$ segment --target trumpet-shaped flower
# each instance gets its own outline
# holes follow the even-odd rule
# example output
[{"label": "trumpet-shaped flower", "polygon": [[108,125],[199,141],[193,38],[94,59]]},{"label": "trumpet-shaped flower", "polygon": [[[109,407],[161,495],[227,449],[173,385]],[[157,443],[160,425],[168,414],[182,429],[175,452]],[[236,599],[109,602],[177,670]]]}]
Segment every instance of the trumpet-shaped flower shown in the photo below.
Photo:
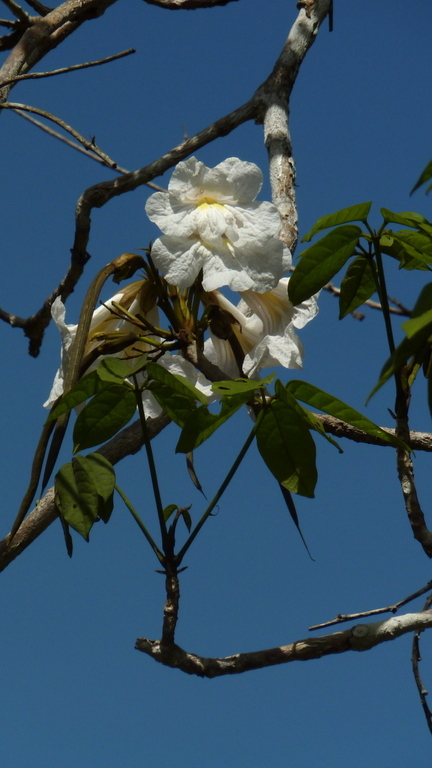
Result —
[{"label": "trumpet-shaped flower", "polygon": [[[91,352],[100,340],[100,336],[95,335],[119,331],[126,333],[136,331],[136,326],[130,321],[119,318],[113,304],[117,304],[128,310],[129,315],[145,317],[151,325],[157,326],[159,321],[157,307],[148,290],[148,281],[141,280],[127,286],[95,310],[93,314],[85,354]],[[76,334],[78,326],[65,323],[65,307],[59,296],[53,303],[51,310],[53,318],[60,332],[62,341],[61,364],[56,374],[48,400],[44,403],[44,407],[50,408],[63,393],[71,346]],[[185,377],[204,394],[210,398],[214,397],[210,382],[187,361],[183,357],[166,352],[157,362],[171,372]],[[147,352],[155,347],[146,342],[137,340],[129,347],[114,355],[101,355],[89,366],[86,373],[94,369],[104,357],[112,356],[126,358],[130,357],[132,362],[136,361],[137,354]],[[162,410],[150,391],[143,390],[143,403],[146,416],[151,418],[159,415]],[[138,374],[139,380],[143,374]]]},{"label": "trumpet-shaped flower", "polygon": [[146,212],[152,222],[157,224],[164,234],[153,243],[152,258],[169,283],[185,288],[191,285],[203,269],[203,289],[210,292],[226,284],[234,291],[254,290],[260,292],[271,291],[291,264],[291,253],[277,237],[280,226],[280,216],[276,207],[271,202],[259,202],[255,199],[261,188],[263,179],[260,169],[254,164],[230,157],[214,168],[209,168],[193,157],[178,164],[172,175],[167,192],[156,192],[147,201]]},{"label": "trumpet-shaped flower", "polygon": [[[259,293],[249,290],[242,293],[242,299],[236,307],[217,291],[209,297],[209,303],[215,303],[232,317],[231,332],[234,336],[235,344],[212,333],[204,348],[205,355],[231,377],[236,377],[243,374],[253,378],[258,375],[259,369],[281,365],[287,368],[302,369],[303,346],[295,331],[305,326],[319,312],[315,296],[297,306],[293,306],[288,298],[287,289],[289,278],[283,278],[274,290],[266,293]],[[234,349],[236,344],[240,347],[241,353],[244,358],[241,368]]]}]

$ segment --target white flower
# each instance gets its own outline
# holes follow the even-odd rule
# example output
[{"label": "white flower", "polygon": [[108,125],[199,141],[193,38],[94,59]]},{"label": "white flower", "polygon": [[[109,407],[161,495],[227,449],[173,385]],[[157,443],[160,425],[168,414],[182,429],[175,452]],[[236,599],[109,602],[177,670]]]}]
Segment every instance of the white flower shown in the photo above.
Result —
[{"label": "white flower", "polygon": [[[93,336],[97,333],[107,333],[118,330],[127,333],[138,329],[130,321],[122,320],[110,311],[114,303],[119,304],[128,309],[129,314],[144,316],[152,326],[157,326],[159,321],[157,307],[145,290],[145,281],[138,281],[127,286],[95,310],[93,314],[85,354],[92,350],[100,339]],[[69,360],[70,347],[75,337],[78,326],[65,324],[65,307],[59,296],[53,303],[51,310],[52,316],[60,332],[62,340],[61,365],[56,374],[48,400],[44,403],[44,407],[51,408],[55,401],[63,394],[65,377]],[[194,366],[179,355],[166,352],[157,362],[169,371],[185,377],[200,391],[210,399],[214,399],[211,384]],[[143,353],[155,348],[144,341],[136,341],[129,347],[114,355],[99,356],[87,369],[86,374],[95,368],[104,357],[112,356],[123,358],[131,357],[131,362],[136,362],[137,350]],[[143,390],[143,401],[145,416],[152,418],[158,416],[162,410],[150,390]],[[142,382],[145,374],[138,374],[138,382]]]},{"label": "white flower", "polygon": [[226,284],[234,291],[254,290],[262,293],[271,290],[291,264],[291,253],[277,237],[280,226],[280,216],[277,209],[272,203],[255,201],[263,182],[262,172],[255,164],[242,161],[236,158],[229,158],[214,168],[208,168],[194,157],[178,164],[172,175],[167,192],[156,192],[147,201],[146,214],[164,233],[154,244],[151,253],[156,265],[162,272],[168,282],[182,289],[191,286],[202,268],[204,290],[212,291]]},{"label": "white flower", "polygon": [[[131,322],[121,319],[112,311],[114,303],[119,304],[126,309],[131,315],[141,314],[153,325],[158,325],[158,311],[155,303],[147,294],[146,289],[147,281],[139,280],[126,286],[93,312],[87,343],[84,354],[89,353],[100,341],[100,337],[95,339],[95,334],[112,332],[117,330],[127,333],[137,329]],[[51,306],[51,314],[60,332],[62,343],[60,367],[56,373],[50,394],[43,406],[50,409],[54,403],[64,391],[64,382],[69,361],[70,347],[76,335],[78,325],[66,324],[65,319],[65,307],[60,297],[57,297]],[[134,350],[126,349],[114,356],[121,357],[127,357],[129,352],[136,357],[136,351],[138,347],[143,352],[151,348],[143,342],[137,342],[133,344]],[[86,371],[87,373],[96,368],[102,357],[98,357]]]},{"label": "white flower", "polygon": [[241,370],[233,350],[233,346],[230,341],[219,338],[214,334],[205,342],[204,353],[209,359],[220,367],[222,371],[235,378],[243,374],[253,378],[258,375],[259,369],[281,365],[285,367],[298,369],[302,368],[303,346],[295,331],[308,323],[319,312],[315,296],[297,306],[293,306],[288,299],[287,289],[289,278],[283,278],[275,289],[266,293],[258,293],[249,290],[242,293],[242,299],[236,307],[219,292],[215,292],[216,303],[224,310],[230,313],[236,321],[231,327],[235,340],[240,346],[244,359]]}]

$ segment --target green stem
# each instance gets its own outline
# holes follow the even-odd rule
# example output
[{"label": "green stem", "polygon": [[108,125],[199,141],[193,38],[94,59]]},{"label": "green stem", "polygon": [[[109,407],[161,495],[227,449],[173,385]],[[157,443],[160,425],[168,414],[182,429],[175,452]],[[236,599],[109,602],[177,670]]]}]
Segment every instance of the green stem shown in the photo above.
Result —
[{"label": "green stem", "polygon": [[263,408],[258,415],[255,424],[232,466],[223,482],[201,518],[179,552],[175,557],[175,562],[176,566],[180,565],[185,554],[189,548],[216,505],[229,484],[242,461],[246,453],[254,439],[259,427],[264,414]]},{"label": "green stem", "polygon": [[157,546],[135,509],[130,501],[123,492],[116,484],[115,489],[120,496],[146,538],[156,555],[159,560],[163,565],[164,562],[164,557],[162,553]]},{"label": "green stem", "polygon": [[374,239],[374,243],[377,266],[378,274],[378,291],[383,312],[390,353],[393,354],[395,349],[395,345],[391,323],[390,311],[388,299],[381,249],[380,248],[379,239]]},{"label": "green stem", "polygon": [[[378,272],[378,291],[384,316],[385,325],[390,354],[393,354],[395,350],[395,343],[392,329],[390,312],[385,277],[383,263],[379,240],[379,236],[375,236],[374,241],[375,252]],[[395,409],[398,416],[401,410],[407,414],[407,397],[401,379],[401,371],[396,371],[394,375],[396,390],[396,400]]]},{"label": "green stem", "polygon": [[162,540],[163,548],[165,552],[168,542],[168,538],[166,524],[163,512],[163,508],[154,458],[148,433],[142,398],[142,393],[139,387],[135,374],[133,377],[135,388],[135,392],[144,440],[145,447],[150,473],[153,490],[158,516]]}]

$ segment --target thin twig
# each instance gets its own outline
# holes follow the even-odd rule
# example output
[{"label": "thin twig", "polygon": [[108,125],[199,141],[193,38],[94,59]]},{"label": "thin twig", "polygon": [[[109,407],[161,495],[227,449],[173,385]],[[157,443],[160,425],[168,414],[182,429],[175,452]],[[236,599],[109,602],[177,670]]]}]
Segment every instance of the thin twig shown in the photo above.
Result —
[{"label": "thin twig", "polygon": [[55,9],[44,5],[37,0],[26,0],[26,3],[41,16],[43,17],[47,15]]},{"label": "thin twig", "polygon": [[330,621],[308,627],[310,631],[341,623],[387,612],[396,613],[399,608],[423,594],[431,590],[432,590],[432,581],[429,581],[424,587],[414,593],[390,606],[358,613],[344,615],[340,614]]},{"label": "thin twig", "polygon": [[99,60],[70,66],[51,71],[43,72],[37,72],[18,75],[2,82],[2,87],[22,80],[31,79],[37,79],[50,77],[74,71],[96,66],[107,63],[132,54],[137,52],[132,48]]},{"label": "thin twig", "polygon": [[3,4],[16,16],[16,18],[23,22],[27,25],[31,25],[31,18],[27,12],[18,4],[13,1],[15,0],[2,0]]},{"label": "thin twig", "polygon": [[[388,297],[389,301],[396,305],[393,307],[389,307],[389,312],[396,315],[411,317],[412,312],[401,303],[394,299]],[[334,296],[338,298],[342,290],[329,281],[322,289],[330,292]],[[368,299],[360,306],[368,306],[368,307],[376,310],[383,311],[381,303]]]},{"label": "thin twig", "polygon": [[[432,734],[432,713],[427,703],[426,699],[428,692],[425,688],[422,682],[419,669],[419,662],[421,661],[420,644],[420,638],[421,630],[414,633],[411,658],[414,677],[419,694],[422,706],[426,719],[427,724],[430,731]],[[432,603],[432,596],[429,596],[424,606],[423,610],[429,610]]]},{"label": "thin twig", "polygon": [[89,141],[86,139],[77,131],[61,119],[46,111],[35,107],[18,103],[8,102],[0,103],[0,109],[6,108],[13,110],[22,110],[37,114],[53,122],[58,125],[64,130],[69,133],[88,150],[93,152],[103,159],[108,166],[116,171],[117,165],[108,155],[98,148],[94,141]]},{"label": "thin twig", "polygon": [[[60,134],[24,112],[20,110],[14,110],[14,113],[19,115],[47,133],[51,136],[59,140],[93,160],[105,166],[108,166],[104,159],[85,149],[69,139],[68,139]],[[166,189],[158,185],[151,182],[148,182],[146,186],[158,191],[166,192]],[[117,171],[123,174],[127,174],[131,172],[117,165],[116,170]]]}]

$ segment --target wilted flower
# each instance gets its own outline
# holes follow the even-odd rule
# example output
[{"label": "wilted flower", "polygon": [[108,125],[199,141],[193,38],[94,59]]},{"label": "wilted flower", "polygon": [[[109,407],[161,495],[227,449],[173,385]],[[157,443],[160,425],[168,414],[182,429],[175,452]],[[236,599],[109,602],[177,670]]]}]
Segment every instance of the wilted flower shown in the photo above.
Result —
[{"label": "wilted flower", "polygon": [[[114,306],[116,304],[127,310],[129,315],[145,318],[151,326],[157,326],[159,321],[157,306],[148,281],[141,280],[126,286],[94,311],[84,356],[96,348],[103,335],[118,331],[124,334],[140,331],[132,322],[119,317]],[[70,347],[75,337],[78,326],[65,324],[65,307],[59,296],[53,303],[51,310],[53,318],[62,336],[61,365],[56,374],[48,400],[44,403],[44,407],[51,408],[55,401],[63,394],[65,377],[69,360]],[[174,374],[182,375],[208,397],[213,395],[210,382],[187,361],[181,357],[167,352],[158,359],[158,363]],[[96,368],[102,359],[109,356],[130,359],[134,362],[138,354],[151,351],[155,347],[144,340],[136,340],[129,346],[114,355],[99,355],[87,369],[86,373]],[[146,416],[155,417],[161,413],[161,408],[150,391],[143,390],[143,403]],[[138,374],[138,380],[142,380],[143,374]],[[152,336],[153,340],[160,341],[156,337]]]},{"label": "wilted flower", "polygon": [[[274,290],[266,293],[259,293],[249,290],[241,293],[242,299],[236,307],[219,292],[214,292],[209,298],[209,302],[217,305],[232,317],[231,330],[233,338],[220,338],[215,334],[205,343],[204,352],[207,357],[229,375],[235,377],[246,375],[252,378],[257,375],[259,369],[281,365],[285,367],[298,369],[302,368],[303,346],[295,331],[303,327],[318,313],[317,299],[313,297],[297,306],[293,306],[288,299],[287,289],[289,278],[283,278]],[[234,350],[237,343],[244,358],[241,369]]]},{"label": "wilted flower", "polygon": [[147,215],[165,233],[153,243],[152,258],[168,282],[182,289],[191,286],[202,268],[204,290],[211,291],[225,285],[236,291],[254,290],[262,293],[273,289],[291,264],[291,253],[277,237],[280,226],[280,216],[276,207],[271,202],[259,202],[255,199],[261,188],[263,179],[260,169],[254,164],[230,157],[214,168],[208,168],[194,157],[178,164],[172,175],[167,192],[157,192],[148,199],[146,206]]}]

